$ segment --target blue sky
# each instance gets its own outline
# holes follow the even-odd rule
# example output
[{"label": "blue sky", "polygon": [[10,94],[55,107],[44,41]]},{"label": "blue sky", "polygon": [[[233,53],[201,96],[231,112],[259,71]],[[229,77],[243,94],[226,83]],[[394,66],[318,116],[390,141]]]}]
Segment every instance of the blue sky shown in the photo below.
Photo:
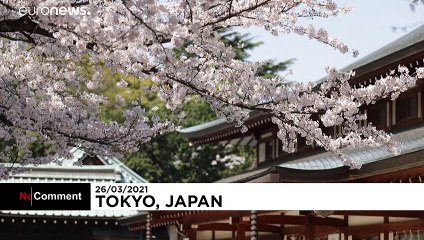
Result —
[{"label": "blue sky", "polygon": [[[420,4],[412,12],[408,0],[340,0],[336,1],[340,6],[347,5],[353,7],[353,11],[346,15],[334,18],[314,20],[310,23],[318,27],[323,27],[327,29],[330,36],[334,36],[346,43],[351,48],[358,49],[360,54],[357,58],[353,58],[351,54],[342,54],[330,47],[309,39],[305,36],[301,37],[294,34],[283,35],[276,37],[258,28],[243,30],[243,32],[248,32],[258,40],[264,42],[263,46],[258,47],[251,52],[250,61],[270,59],[283,61],[292,58],[296,59],[295,63],[291,66],[294,74],[288,77],[290,80],[306,82],[318,80],[325,75],[325,66],[332,66],[341,68],[372,52],[396,39],[424,23],[424,5]],[[393,27],[404,27],[408,27],[406,32],[401,30],[393,31]]]}]

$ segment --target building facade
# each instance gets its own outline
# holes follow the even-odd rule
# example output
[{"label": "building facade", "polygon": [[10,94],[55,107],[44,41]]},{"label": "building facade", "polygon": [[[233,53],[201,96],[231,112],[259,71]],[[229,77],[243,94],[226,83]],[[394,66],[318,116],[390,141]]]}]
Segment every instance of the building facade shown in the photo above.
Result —
[{"label": "building facade", "polygon": [[[68,240],[127,240],[140,238],[140,233],[128,231],[128,228],[119,224],[118,219],[127,216],[138,214],[138,211],[62,211],[58,210],[54,211],[6,211],[2,210],[0,213],[0,239],[21,240],[55,240],[59,239]],[[70,150],[73,157],[70,159],[58,159],[60,164],[46,164],[34,166],[30,165],[24,166],[14,165],[13,168],[18,169],[24,167],[26,171],[20,171],[16,174],[10,174],[9,178],[0,180],[0,183],[82,183],[89,182],[122,183],[146,183],[147,181],[129,168],[116,158],[107,156],[90,156],[80,149],[74,148]],[[6,163],[3,167],[7,167]]]}]

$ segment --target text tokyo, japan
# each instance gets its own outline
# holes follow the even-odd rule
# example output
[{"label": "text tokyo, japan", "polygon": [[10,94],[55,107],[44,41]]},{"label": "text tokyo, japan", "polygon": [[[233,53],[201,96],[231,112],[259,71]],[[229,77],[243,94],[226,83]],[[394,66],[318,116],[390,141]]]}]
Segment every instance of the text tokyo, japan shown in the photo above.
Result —
[{"label": "text tokyo, japan", "polygon": [[209,195],[169,195],[166,200],[162,199],[161,204],[157,201],[155,197],[151,195],[133,195],[97,195],[95,196],[98,207],[103,208],[133,208],[144,209],[153,208],[157,210],[162,206],[168,209],[194,208],[221,208],[223,205],[223,200],[222,195],[215,196],[213,195],[207,196]]}]

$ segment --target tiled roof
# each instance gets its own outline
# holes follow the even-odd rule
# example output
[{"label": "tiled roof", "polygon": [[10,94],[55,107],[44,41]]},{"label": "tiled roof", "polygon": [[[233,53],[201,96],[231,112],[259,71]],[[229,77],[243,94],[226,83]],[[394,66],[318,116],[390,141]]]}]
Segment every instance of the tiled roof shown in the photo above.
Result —
[{"label": "tiled roof", "polygon": [[[423,46],[424,40],[424,25],[423,25],[388,44],[369,54],[347,66],[340,70],[345,71],[355,70],[357,76],[365,72],[371,71],[379,66],[383,66],[391,63],[396,60],[401,56],[405,57],[419,49],[418,45]],[[325,77],[317,81],[318,84],[326,80],[326,77]]]},{"label": "tiled roof", "polygon": [[[284,163],[278,165],[281,167],[304,170],[320,170],[337,168],[343,166],[342,162],[330,153],[327,152]],[[401,154],[405,154],[418,151],[424,149],[424,126],[401,132],[393,135],[393,139],[399,143],[400,143],[399,149]],[[357,148],[350,150],[346,150],[344,151],[347,157],[358,163],[363,165],[374,162],[384,160],[395,156],[384,147],[378,147],[374,148],[366,147],[364,148]]]},{"label": "tiled roof", "polygon": [[[185,137],[190,138],[200,137],[208,134],[234,126],[234,123],[230,123],[224,118],[223,118],[211,121],[201,124],[186,128],[179,130],[179,132],[183,134]],[[258,116],[262,114],[261,113],[257,111],[252,111],[250,114],[250,118],[253,118]]]},{"label": "tiled roof", "polygon": [[[296,170],[311,172],[314,170],[332,170],[341,169],[343,166],[343,162],[336,158],[332,153],[322,151],[319,153],[309,152],[293,156],[287,156],[288,158],[292,158],[294,160],[283,159],[280,161],[272,161],[266,162],[259,167],[244,173],[222,179],[216,182],[243,182],[252,180],[270,173],[278,169]],[[393,134],[392,138],[399,144],[400,155],[398,157],[408,154],[424,151],[424,126],[422,125],[415,128]],[[344,152],[348,157],[364,166],[369,166],[366,164],[378,163],[382,163],[396,159],[396,157],[384,147],[377,147],[375,148],[367,147],[344,150]]]},{"label": "tiled roof", "polygon": [[[137,183],[142,182],[147,182],[147,181],[129,168],[119,160],[117,158],[109,156],[96,156],[106,165],[112,166],[116,168],[118,173],[121,178],[118,182],[129,182],[127,183],[133,182]],[[70,151],[73,156],[72,158],[66,159],[62,158],[58,161],[62,167],[63,166],[77,167],[79,166],[74,166],[78,163],[83,159],[88,156],[84,151],[78,148],[74,147]],[[54,164],[49,164],[52,165]]]},{"label": "tiled roof", "polygon": [[[53,163],[41,165],[25,165],[26,171],[15,174],[6,179],[0,179],[0,183],[58,183],[62,182],[69,183],[94,182],[109,182],[144,183],[148,182],[126,166],[116,158],[107,156],[97,156],[105,165],[77,165],[88,155],[81,150],[73,147],[70,151],[73,157],[68,159],[59,159],[57,163]],[[68,218],[101,219],[114,219],[133,215],[139,212],[133,210],[97,211],[40,211],[0,211],[0,215],[7,216],[30,217]],[[14,167],[22,167],[15,164]]]},{"label": "tiled roof", "polygon": [[[26,182],[37,183],[47,183],[54,182],[52,183],[69,182],[119,182],[121,178],[117,173],[117,168],[113,166],[96,165],[92,166],[63,166],[41,165],[36,166],[25,166],[26,171],[15,174],[6,179],[1,179],[0,182],[5,183],[22,183]],[[21,166],[14,166],[19,168]]]}]

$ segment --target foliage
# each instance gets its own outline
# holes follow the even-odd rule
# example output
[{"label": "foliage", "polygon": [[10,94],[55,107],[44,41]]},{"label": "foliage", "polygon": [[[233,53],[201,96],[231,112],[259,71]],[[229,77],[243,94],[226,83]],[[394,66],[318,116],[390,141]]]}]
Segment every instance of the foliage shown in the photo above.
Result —
[{"label": "foliage", "polygon": [[[207,145],[200,147],[190,146],[189,141],[177,132],[172,132],[151,138],[149,142],[140,144],[139,151],[124,155],[124,162],[143,177],[152,182],[212,182],[227,176],[247,170],[251,166],[254,156],[254,149],[242,146],[237,147],[214,145]],[[184,117],[178,116],[173,112],[166,109],[165,104],[153,93],[149,89],[153,86],[153,82],[148,79],[139,80],[134,77],[112,72],[103,62],[93,63],[85,56],[79,63],[82,75],[91,78],[96,67],[102,67],[100,86],[90,91],[104,96],[108,99],[101,108],[101,118],[105,121],[113,121],[122,122],[122,112],[134,101],[140,101],[141,106],[150,111],[155,108],[154,113],[164,119],[171,119],[183,128],[199,124],[216,119],[216,116],[206,101],[201,100],[188,102],[184,107],[179,115],[184,115]],[[249,56],[247,52],[262,43],[254,42],[247,33],[242,35],[233,31],[222,31],[223,41],[232,46],[239,45],[249,46],[242,49],[234,48],[241,61]],[[283,71],[291,61],[277,63],[271,63],[265,66],[271,71],[267,74],[276,75],[279,71]],[[128,85],[124,88],[118,86],[123,79]],[[183,48],[174,50],[185,55]],[[233,156],[224,159],[223,156]],[[221,161],[217,161],[218,155]]]}]

